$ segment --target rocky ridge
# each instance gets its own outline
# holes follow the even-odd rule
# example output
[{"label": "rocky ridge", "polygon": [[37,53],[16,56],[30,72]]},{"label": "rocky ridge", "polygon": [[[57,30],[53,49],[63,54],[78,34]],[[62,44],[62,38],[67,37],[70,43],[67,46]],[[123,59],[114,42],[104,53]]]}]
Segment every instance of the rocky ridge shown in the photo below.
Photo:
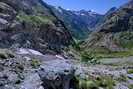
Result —
[{"label": "rocky ridge", "polygon": [[132,45],[131,45],[133,41],[132,40],[133,34],[132,36],[133,30],[132,32],[133,28],[133,21],[132,17],[133,19],[132,13],[133,15],[133,1],[131,0],[131,1],[126,4],[125,4],[118,9],[117,9],[109,14],[107,16],[101,25],[97,27],[97,30],[91,34],[85,42],[83,42],[83,44],[84,48],[88,50],[92,50],[96,52],[117,52],[128,51],[132,49]]},{"label": "rocky ridge", "polygon": [[47,3],[46,5],[42,0],[1,0],[0,3],[0,10],[1,8],[0,15],[0,42],[0,48],[12,48],[10,49],[17,48],[21,48],[19,47],[25,48],[29,48],[37,50],[45,54],[59,54],[63,53],[64,50],[68,50],[68,46],[74,43],[74,42],[69,32],[64,25],[52,12],[48,7]]}]

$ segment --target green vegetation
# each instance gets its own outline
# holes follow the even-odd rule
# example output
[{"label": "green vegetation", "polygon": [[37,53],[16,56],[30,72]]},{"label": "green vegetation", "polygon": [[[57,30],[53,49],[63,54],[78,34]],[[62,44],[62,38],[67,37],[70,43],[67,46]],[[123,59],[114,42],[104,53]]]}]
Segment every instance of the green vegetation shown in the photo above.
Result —
[{"label": "green vegetation", "polygon": [[30,64],[32,67],[36,67],[40,66],[40,62],[38,60],[34,59],[32,59],[31,61],[30,59]]},{"label": "green vegetation", "polygon": [[0,49],[0,58],[5,59],[9,58],[13,58],[14,56],[13,52],[8,50],[2,49]]},{"label": "green vegetation", "polygon": [[0,70],[3,70],[4,66],[3,64],[0,64]]},{"label": "green vegetation", "polygon": [[74,43],[76,44],[72,45],[73,49],[77,51],[81,51],[80,45],[78,43]]},{"label": "green vegetation", "polygon": [[53,21],[57,19],[53,16],[42,16],[43,20],[44,19],[52,20]]},{"label": "green vegetation", "polygon": [[133,74],[133,69],[131,69],[126,72],[129,74]]},{"label": "green vegetation", "polygon": [[12,71],[15,72],[20,72],[24,70],[24,65],[18,62],[17,62],[15,66],[13,67]]},{"label": "green vegetation", "polygon": [[131,42],[128,42],[121,44],[122,49],[123,48],[132,49],[133,47],[132,43],[133,45],[133,41],[129,41]]},{"label": "green vegetation", "polygon": [[38,23],[39,24],[43,24],[44,23],[41,19],[40,17],[36,16],[31,16],[30,19],[34,22]]},{"label": "green vegetation", "polygon": [[101,59],[104,58],[121,58],[126,57],[133,56],[133,51],[124,51],[122,52],[117,52],[103,53],[96,53],[96,56]]},{"label": "green vegetation", "polygon": [[38,24],[43,24],[44,23],[39,16],[26,15],[22,15],[21,17],[20,15],[20,19],[25,21],[29,23],[33,23],[34,22]]},{"label": "green vegetation", "polygon": [[113,89],[113,87],[115,83],[110,76],[104,75],[106,74],[101,74],[100,79],[95,81],[97,82],[96,83],[100,86],[105,88],[106,89]]},{"label": "green vegetation", "polygon": [[128,85],[128,87],[129,89],[133,89],[133,85]]},{"label": "green vegetation", "polygon": [[97,57],[95,53],[87,52],[83,52],[80,54],[81,60],[81,62],[85,62],[88,66],[88,63],[90,65],[91,64],[95,65],[96,64],[100,64],[99,58]]},{"label": "green vegetation", "polygon": [[99,89],[97,84],[95,84],[95,82],[90,80],[89,82],[89,80],[79,79],[79,89]]},{"label": "green vegetation", "polygon": [[21,70],[25,69],[24,68],[23,64],[17,63],[16,65],[16,69],[17,68]]},{"label": "green vegetation", "polygon": [[96,57],[95,54],[87,52],[82,52],[80,56],[81,56],[82,61],[88,62],[89,61],[90,61]]},{"label": "green vegetation", "polygon": [[121,82],[126,82],[127,81],[127,77],[125,76],[121,76],[117,78],[116,81]]},{"label": "green vegetation", "polygon": [[32,23],[43,24],[47,23],[43,20],[52,20],[52,21],[56,20],[56,18],[52,16],[40,16],[26,15],[20,15],[19,19],[22,20],[23,20],[31,24]]},{"label": "green vegetation", "polygon": [[83,79],[77,78],[79,81],[79,89],[99,89],[99,87],[101,87],[105,89],[115,89],[113,87],[115,83],[110,76],[104,75],[106,74],[102,74],[98,77],[100,78],[95,78]]}]

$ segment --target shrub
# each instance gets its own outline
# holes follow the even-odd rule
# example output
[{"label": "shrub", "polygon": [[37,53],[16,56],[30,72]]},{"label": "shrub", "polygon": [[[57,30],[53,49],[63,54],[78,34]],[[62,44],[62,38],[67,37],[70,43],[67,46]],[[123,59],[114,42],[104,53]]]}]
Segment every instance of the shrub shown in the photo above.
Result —
[{"label": "shrub", "polygon": [[79,44],[74,43],[76,44],[72,45],[73,49],[77,51],[80,51],[81,49],[79,45]]},{"label": "shrub", "polygon": [[40,62],[38,60],[34,59],[32,59],[31,61],[30,59],[30,64],[32,67],[36,67],[40,66]]},{"label": "shrub", "polygon": [[83,62],[87,62],[91,61],[96,58],[95,54],[93,53],[86,52],[82,52],[80,56]]},{"label": "shrub", "polygon": [[88,78],[84,79],[80,78],[76,78],[79,80],[79,89],[99,89],[99,87],[101,87],[105,89],[114,89],[115,82],[113,80],[110,76],[106,75],[101,73],[98,78],[93,77],[95,78]]},{"label": "shrub", "polygon": [[24,68],[24,66],[22,64],[18,63],[16,64],[16,68],[20,69],[18,70],[23,70]]},{"label": "shrub", "polygon": [[126,82],[127,81],[127,77],[125,76],[121,76],[116,79],[116,80],[120,82]]},{"label": "shrub", "polygon": [[90,80],[88,80],[80,79],[79,82],[79,89],[99,89],[96,83],[95,85],[95,82]]},{"label": "shrub", "polygon": [[12,71],[18,73],[16,72],[20,72],[24,70],[24,68],[23,64],[21,64],[17,62],[15,66],[13,67]]},{"label": "shrub", "polygon": [[13,58],[14,56],[13,52],[8,50],[2,49],[0,49],[0,58],[5,59],[9,58]]},{"label": "shrub", "polygon": [[3,64],[0,64],[0,70],[3,70],[4,66]]},{"label": "shrub", "polygon": [[126,72],[129,74],[133,74],[133,69],[131,69]]},{"label": "shrub", "polygon": [[104,75],[106,74],[101,74],[100,77],[99,81],[98,79],[97,82],[100,87],[104,87],[106,89],[113,89],[113,87],[115,83],[110,76]]}]

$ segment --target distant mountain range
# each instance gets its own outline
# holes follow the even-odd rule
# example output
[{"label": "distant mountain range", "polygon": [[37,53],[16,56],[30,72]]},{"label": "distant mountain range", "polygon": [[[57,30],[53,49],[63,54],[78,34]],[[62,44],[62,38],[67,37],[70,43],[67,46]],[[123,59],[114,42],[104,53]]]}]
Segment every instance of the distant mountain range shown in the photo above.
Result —
[{"label": "distant mountain range", "polygon": [[76,11],[64,9],[61,7],[57,7],[51,6],[52,9],[56,16],[64,22],[66,26],[69,30],[73,37],[77,39],[81,39],[87,37],[89,33],[93,30],[97,23],[99,23],[103,17],[104,16],[92,11],[88,11],[84,10]]},{"label": "distant mountain range", "polygon": [[106,14],[100,23],[95,32],[92,33],[85,42],[82,43],[82,47],[86,50],[96,52],[112,52],[131,51],[133,48],[133,1],[131,0],[131,1],[124,5],[119,8],[120,9],[113,8],[108,12]]}]

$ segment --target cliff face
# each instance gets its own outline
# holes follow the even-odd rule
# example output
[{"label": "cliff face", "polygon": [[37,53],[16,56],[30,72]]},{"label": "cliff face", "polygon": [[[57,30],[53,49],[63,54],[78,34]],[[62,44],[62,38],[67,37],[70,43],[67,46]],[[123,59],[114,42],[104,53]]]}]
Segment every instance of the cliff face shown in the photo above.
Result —
[{"label": "cliff face", "polygon": [[86,47],[85,48],[87,47],[90,50],[103,52],[112,51],[114,52],[131,50],[133,47],[132,45],[133,41],[133,1],[131,1],[126,4],[122,6],[118,9],[109,14],[108,15],[101,25],[97,28],[96,32],[95,32],[82,44]]},{"label": "cliff face", "polygon": [[55,54],[60,53],[64,50],[71,44],[73,43],[73,40],[71,36],[67,30],[64,25],[52,12],[49,8],[47,4],[46,4],[41,0],[0,0],[0,48],[17,48],[21,47],[25,48],[29,48],[37,50],[45,54],[46,53],[50,53]]}]

